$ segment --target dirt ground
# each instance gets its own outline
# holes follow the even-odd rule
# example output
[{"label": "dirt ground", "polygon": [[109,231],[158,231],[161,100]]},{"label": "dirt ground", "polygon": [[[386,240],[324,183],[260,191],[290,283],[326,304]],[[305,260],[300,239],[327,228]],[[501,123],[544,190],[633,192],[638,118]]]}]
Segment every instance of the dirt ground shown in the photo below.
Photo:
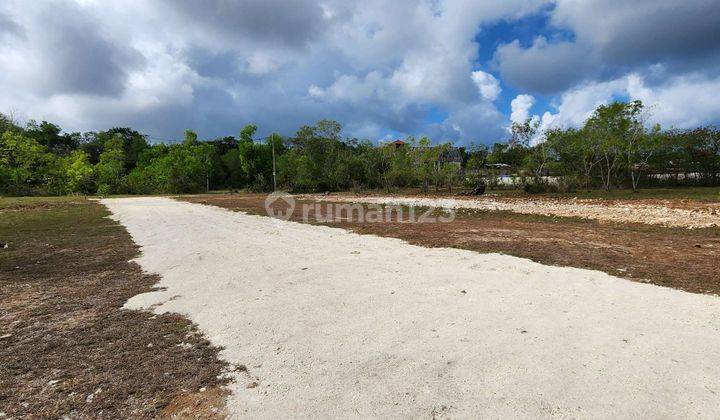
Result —
[{"label": "dirt ground", "polygon": [[[342,227],[360,233],[399,238],[418,245],[433,247],[452,247],[483,252],[495,252],[526,258],[545,264],[593,269],[637,281],[671,287],[695,293],[720,294],[720,228],[687,229],[632,223],[619,223],[573,218],[518,214],[505,211],[460,211],[452,223],[360,223],[349,221],[330,223],[317,222],[311,209],[309,218],[312,223]],[[234,194],[230,195],[207,195],[182,197],[187,201],[213,205],[254,214],[266,215],[264,194]],[[291,220],[302,221],[302,213],[296,209]],[[309,200],[300,200],[296,208],[305,203],[315,203]],[[324,216],[324,203],[320,208]]]},{"label": "dirt ground", "polygon": [[221,418],[224,412],[224,380],[219,378],[226,366],[217,356],[219,349],[211,345],[188,319],[176,314],[155,315],[149,312],[120,309],[128,298],[153,289],[158,277],[143,274],[139,266],[128,261],[138,255],[138,250],[123,227],[106,218],[107,210],[98,203],[81,199],[50,199],[0,205],[0,241],[8,246],[0,249],[0,418],[175,418]]}]

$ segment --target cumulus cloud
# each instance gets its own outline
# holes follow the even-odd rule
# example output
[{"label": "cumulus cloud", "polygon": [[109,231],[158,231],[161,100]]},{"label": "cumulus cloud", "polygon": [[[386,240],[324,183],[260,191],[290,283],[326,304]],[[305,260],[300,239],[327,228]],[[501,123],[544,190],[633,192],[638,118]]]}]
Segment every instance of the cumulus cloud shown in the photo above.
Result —
[{"label": "cumulus cloud", "polygon": [[664,128],[693,128],[711,122],[720,121],[720,103],[715,94],[720,88],[720,77],[709,78],[698,74],[672,77],[666,83],[659,85],[649,85],[643,77],[635,72],[625,76],[608,81],[587,83],[563,93],[555,111],[533,116],[541,122],[540,129],[578,127],[582,125],[598,106],[617,100],[641,100],[647,109],[649,123],[658,123]]},{"label": "cumulus cloud", "polygon": [[593,61],[583,49],[573,42],[564,42],[550,43],[543,37],[537,37],[530,48],[525,49],[521,47],[518,41],[499,46],[494,55],[494,60],[504,79],[513,84],[529,91],[541,93],[550,93],[563,90],[584,79],[593,77],[595,73],[595,66]]},{"label": "cumulus cloud", "polygon": [[318,37],[326,27],[327,16],[320,3],[310,0],[295,0],[291,2],[284,0],[240,0],[236,1],[218,0],[207,0],[200,2],[192,0],[162,0],[163,11],[182,22],[183,28],[192,32],[196,38],[207,38],[211,42],[229,43],[249,40],[266,44],[277,44],[293,47],[299,47]]},{"label": "cumulus cloud", "polygon": [[529,117],[531,109],[535,102],[535,98],[531,95],[526,94],[522,94],[517,96],[511,102],[511,113],[510,118],[511,122],[516,123],[522,123],[526,121]]},{"label": "cumulus cloud", "polygon": [[[187,0],[63,0],[41,1],[3,0],[0,9],[0,112],[12,111],[21,118],[43,118],[56,121],[69,130],[94,130],[126,124],[160,138],[178,138],[186,127],[197,129],[202,137],[226,135],[251,122],[260,125],[261,134],[277,130],[289,136],[298,126],[329,117],[345,124],[346,134],[376,139],[390,136],[430,134],[443,141],[494,141],[506,134],[507,121],[528,118],[535,98],[521,94],[508,106],[514,92],[526,93],[558,105],[544,120],[566,125],[581,120],[588,109],[619,94],[640,97],[663,104],[656,114],[675,125],[718,121],[713,98],[709,96],[720,74],[717,66],[695,66],[692,60],[709,60],[717,55],[717,34],[709,30],[718,15],[707,0],[678,2],[640,0],[639,11],[621,2],[609,7],[598,1],[511,0],[500,2],[485,0],[296,0],[212,0],[200,3]],[[511,41],[499,46],[491,63],[481,62],[479,51],[492,46],[478,44],[478,32],[498,22],[511,22],[540,13],[549,13],[552,28],[540,28],[531,46]],[[652,28],[665,23],[675,10],[672,32],[666,28],[653,44]],[[571,37],[542,37],[556,29],[572,32]],[[644,48],[644,54],[631,54],[635,45]],[[687,104],[692,94],[698,106]],[[632,84],[628,74],[638,75]]]},{"label": "cumulus cloud", "polygon": [[[214,0],[203,2],[158,0],[146,1],[61,0],[31,3],[10,0],[0,5],[4,39],[12,35],[12,40],[0,45],[0,109],[18,111],[21,116],[53,119],[71,130],[101,129],[108,125],[134,125],[158,137],[174,137],[190,126],[209,136],[229,133],[248,122],[255,122],[265,130],[279,130],[288,135],[301,124],[326,117],[344,122],[350,134],[389,133],[416,134],[433,130],[455,137],[478,136],[502,126],[503,115],[491,103],[501,93],[500,84],[492,75],[478,71],[476,33],[485,22],[531,14],[545,4],[545,0],[514,0],[502,3],[458,0],[431,2],[419,0],[378,1],[304,0],[290,3],[278,0]],[[440,106],[447,122],[427,117]]]},{"label": "cumulus cloud", "polygon": [[642,0],[630,2],[619,0],[592,0],[580,2],[569,0],[559,0],[553,13],[552,18],[555,25],[572,29],[580,43],[592,45],[597,49],[604,60],[612,60],[620,64],[631,64],[639,62],[651,62],[673,58],[686,58],[720,51],[720,33],[717,29],[720,24],[720,8],[715,0]]},{"label": "cumulus cloud", "polygon": [[483,99],[494,101],[500,95],[501,89],[499,81],[491,74],[479,70],[472,72],[471,76]]},{"label": "cumulus cloud", "polygon": [[95,95],[116,95],[121,93],[130,70],[143,65],[143,57],[135,50],[105,36],[92,16],[73,4],[69,4],[61,8],[41,8],[28,6],[21,22],[14,24],[15,32],[23,34],[0,48],[4,56],[4,68],[8,73],[1,77],[8,79],[8,85],[14,81],[23,83],[23,88],[47,95],[69,93],[81,93]]},{"label": "cumulus cloud", "polygon": [[548,94],[561,92],[578,84],[599,79],[610,80],[630,71],[643,72],[651,65],[662,63],[670,74],[700,69],[708,75],[717,75],[720,57],[720,8],[715,0],[689,0],[680,2],[673,0],[642,0],[630,2],[619,0],[591,0],[579,2],[572,0],[557,0],[550,14],[550,22],[556,30],[569,32],[573,39],[549,41],[539,36],[529,47],[524,47],[517,41],[501,45],[497,48],[494,61],[503,78],[521,90]]},{"label": "cumulus cloud", "polygon": [[632,74],[627,77],[626,93],[630,98],[642,100],[650,109],[651,118],[665,127],[691,128],[706,124],[720,121],[720,101],[718,101],[717,94],[720,90],[720,77],[709,78],[698,74],[678,76],[670,79],[668,83],[658,86],[648,86],[640,75]]}]

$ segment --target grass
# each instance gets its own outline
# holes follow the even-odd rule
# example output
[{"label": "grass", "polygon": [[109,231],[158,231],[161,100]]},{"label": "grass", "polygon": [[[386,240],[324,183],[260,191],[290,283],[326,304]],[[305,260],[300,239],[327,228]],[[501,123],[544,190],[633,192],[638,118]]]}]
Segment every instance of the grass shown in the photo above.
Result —
[{"label": "grass", "polygon": [[40,196],[18,197],[0,197],[0,210],[27,209],[37,207],[45,207],[56,206],[69,203],[82,201],[86,198],[80,196],[69,195],[71,196],[62,196],[54,197]]},{"label": "grass", "polygon": [[[216,357],[219,349],[212,346],[187,319],[177,314],[154,315],[147,312],[120,309],[129,297],[151,290],[159,278],[143,273],[138,265],[127,261],[137,256],[137,248],[124,228],[106,217],[109,213],[102,204],[79,197],[0,198],[0,241],[10,246],[0,249],[0,390],[0,410],[12,418],[95,418],[99,413],[108,418],[157,418],[188,406],[195,410],[188,417],[201,417],[202,410],[211,407],[197,403],[210,394],[197,392],[205,386],[217,397],[207,403],[222,408],[222,394],[218,387],[223,382],[218,377],[225,365]],[[88,395],[95,395],[90,403]]]}]

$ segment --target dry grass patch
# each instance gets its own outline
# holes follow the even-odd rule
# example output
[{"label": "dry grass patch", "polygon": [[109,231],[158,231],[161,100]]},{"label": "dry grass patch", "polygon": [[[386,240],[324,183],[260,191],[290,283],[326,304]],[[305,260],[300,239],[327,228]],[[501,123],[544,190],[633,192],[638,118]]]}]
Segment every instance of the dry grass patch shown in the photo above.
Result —
[{"label": "dry grass patch", "polygon": [[108,211],[97,202],[74,199],[36,200],[30,203],[0,203],[6,209],[0,216],[0,242],[8,242],[8,248],[0,250],[0,386],[0,412],[19,418],[151,418],[160,415],[171,416],[173,404],[177,405],[177,398],[197,393],[204,388],[218,396],[213,404],[196,404],[193,412],[199,416],[222,417],[222,405],[218,406],[223,380],[219,378],[226,366],[217,357],[219,349],[211,345],[186,318],[176,314],[155,315],[148,312],[121,309],[127,298],[151,290],[158,278],[143,273],[138,265],[127,261],[138,255],[138,251],[124,228],[107,218]]}]

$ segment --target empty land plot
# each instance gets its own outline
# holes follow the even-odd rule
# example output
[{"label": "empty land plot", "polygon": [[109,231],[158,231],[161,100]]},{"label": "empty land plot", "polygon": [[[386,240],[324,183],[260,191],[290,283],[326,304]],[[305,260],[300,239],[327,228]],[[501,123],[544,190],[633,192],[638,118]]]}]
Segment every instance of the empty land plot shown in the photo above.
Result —
[{"label": "empty land plot", "polygon": [[[344,220],[340,223],[323,221],[331,203],[307,199],[297,201],[297,209],[306,204],[311,206],[308,219],[310,223],[341,227],[359,233],[398,238],[421,246],[458,248],[482,252],[494,252],[526,258],[546,264],[599,270],[624,278],[676,288],[696,293],[720,294],[720,227],[695,229],[674,228],[651,224],[607,222],[583,218],[572,218],[515,213],[507,211],[477,210],[458,210],[455,220],[450,223],[399,223],[395,221],[371,223],[355,220]],[[254,214],[266,215],[264,194],[233,194],[229,195],[207,195],[183,197],[184,200],[213,205]],[[303,221],[302,211],[293,212],[291,221]],[[369,210],[369,204],[362,204],[365,211]]]},{"label": "empty land plot", "polygon": [[637,201],[614,201],[579,199],[527,198],[496,197],[464,198],[415,197],[397,196],[310,195],[308,199],[335,202],[357,202],[371,204],[428,207],[435,207],[458,210],[506,211],[523,214],[582,218],[607,222],[636,223],[686,228],[703,228],[720,226],[720,203],[699,203],[685,202],[682,206],[669,201],[665,204],[656,200],[647,202]]},{"label": "empty land plot", "polygon": [[214,207],[157,198],[103,200],[143,250],[137,261],[144,269],[160,275],[164,290],[138,295],[126,306],[187,314],[215,343],[226,347],[220,355],[229,362],[248,366],[230,387],[229,409],[232,415],[253,417],[302,416],[437,416],[692,417],[714,418],[720,415],[720,340],[720,300],[716,297],[632,282],[595,271],[547,266],[515,257],[443,248],[423,248],[393,239],[239,213]]}]

